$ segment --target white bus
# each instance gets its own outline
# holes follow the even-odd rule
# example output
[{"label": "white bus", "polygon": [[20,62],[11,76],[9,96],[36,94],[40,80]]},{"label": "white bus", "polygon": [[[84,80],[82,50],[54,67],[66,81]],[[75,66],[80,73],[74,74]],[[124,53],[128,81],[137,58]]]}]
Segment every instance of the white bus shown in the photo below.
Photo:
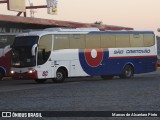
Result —
[{"label": "white bus", "polygon": [[156,71],[157,65],[157,50],[155,37],[154,32],[150,31],[100,31],[95,28],[82,28],[70,29],[54,28],[50,28],[45,30],[41,31],[25,33],[20,35],[16,37],[13,45],[12,66],[11,72],[14,79],[34,79],[38,83],[43,83],[47,79],[53,79],[54,82],[62,82],[68,77],[93,76],[100,76],[104,79],[110,79],[116,76],[120,76],[120,78],[131,78],[135,74],[145,73],[150,72]]}]

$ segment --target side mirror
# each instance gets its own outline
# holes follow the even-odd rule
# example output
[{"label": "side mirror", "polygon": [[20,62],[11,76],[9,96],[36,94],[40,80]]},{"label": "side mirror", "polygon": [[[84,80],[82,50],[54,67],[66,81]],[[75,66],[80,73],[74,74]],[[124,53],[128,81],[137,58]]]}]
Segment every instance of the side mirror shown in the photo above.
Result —
[{"label": "side mirror", "polygon": [[36,54],[37,43],[36,45],[35,43],[32,47],[31,52],[32,56],[35,56]]}]

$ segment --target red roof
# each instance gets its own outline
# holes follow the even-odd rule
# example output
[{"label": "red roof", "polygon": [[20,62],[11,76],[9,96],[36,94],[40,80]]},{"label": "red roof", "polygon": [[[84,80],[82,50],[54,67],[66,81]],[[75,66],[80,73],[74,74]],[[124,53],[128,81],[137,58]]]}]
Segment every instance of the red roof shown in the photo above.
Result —
[{"label": "red roof", "polygon": [[75,28],[90,27],[95,27],[100,29],[101,30],[133,30],[133,28],[127,27],[116,26],[108,25],[103,25],[105,24],[100,25],[87,23],[81,23],[77,22],[65,21],[54,20],[46,19],[35,18],[25,17],[14,16],[4,15],[0,15],[0,24],[1,22],[10,23],[23,24],[27,25],[26,24],[34,26],[34,25],[38,25],[50,27],[70,27]]}]

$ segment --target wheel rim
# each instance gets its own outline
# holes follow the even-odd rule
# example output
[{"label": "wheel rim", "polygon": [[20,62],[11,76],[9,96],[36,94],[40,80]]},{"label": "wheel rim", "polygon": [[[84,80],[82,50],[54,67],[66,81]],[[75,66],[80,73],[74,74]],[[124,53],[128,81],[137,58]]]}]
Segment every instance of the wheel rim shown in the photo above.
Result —
[{"label": "wheel rim", "polygon": [[132,76],[132,71],[130,67],[128,67],[125,69],[125,73],[126,77],[128,77]]},{"label": "wheel rim", "polygon": [[62,80],[63,78],[63,74],[60,72],[58,72],[56,77],[58,81],[59,80]]}]

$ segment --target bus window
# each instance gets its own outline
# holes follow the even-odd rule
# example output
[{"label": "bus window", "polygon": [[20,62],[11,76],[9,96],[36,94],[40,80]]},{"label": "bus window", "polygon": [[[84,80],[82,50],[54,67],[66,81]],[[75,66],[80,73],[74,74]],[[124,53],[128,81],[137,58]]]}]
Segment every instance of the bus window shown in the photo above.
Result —
[{"label": "bus window", "polygon": [[55,35],[53,45],[54,43],[54,50],[64,49],[68,49],[69,47],[69,35]]},{"label": "bus window", "polygon": [[38,50],[38,55],[37,64],[40,65],[44,64],[48,59],[50,55],[52,48],[52,35],[44,35],[46,36],[42,36],[40,39]]},{"label": "bus window", "polygon": [[102,34],[101,37],[101,48],[114,48],[116,43],[116,36],[113,34],[108,35],[110,34]]},{"label": "bus window", "polygon": [[144,46],[146,47],[153,46],[155,43],[155,39],[153,34],[144,34],[143,39],[144,37],[143,41],[144,39]]},{"label": "bus window", "polygon": [[100,34],[93,34],[95,35],[90,34],[88,35],[86,35],[86,48],[100,48]]},{"label": "bus window", "polygon": [[143,39],[143,34],[132,34],[131,33],[130,38],[131,47],[143,47],[144,46]]},{"label": "bus window", "polygon": [[131,46],[130,43],[130,38],[129,34],[117,34],[116,37],[116,45],[117,49],[119,47],[130,47]]},{"label": "bus window", "polygon": [[83,35],[70,35],[70,48],[73,49],[77,49],[75,48],[80,49],[86,48],[85,47],[85,36]]},{"label": "bus window", "polygon": [[3,48],[7,46],[8,45],[12,45],[15,37],[15,35],[0,35],[0,48]]},{"label": "bus window", "polygon": [[4,48],[7,44],[7,36],[3,36],[5,35],[1,36],[0,37],[0,48]]}]

